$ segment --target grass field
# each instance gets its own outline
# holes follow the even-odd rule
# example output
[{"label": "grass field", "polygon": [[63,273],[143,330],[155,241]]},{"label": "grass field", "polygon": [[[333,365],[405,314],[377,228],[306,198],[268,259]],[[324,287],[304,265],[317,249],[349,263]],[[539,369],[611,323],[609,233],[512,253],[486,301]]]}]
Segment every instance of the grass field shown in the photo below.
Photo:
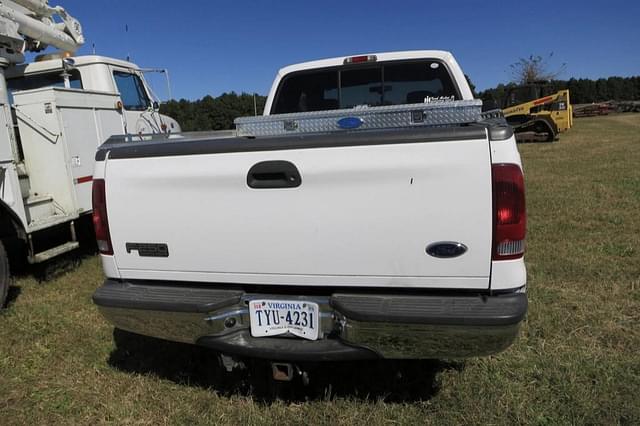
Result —
[{"label": "grass field", "polygon": [[102,280],[99,260],[88,256],[77,269],[43,284],[27,275],[16,280],[9,306],[0,316],[0,424],[103,423],[161,424],[166,423],[201,424],[325,423],[330,424],[640,424],[640,114],[578,119],[573,129],[554,144],[530,144],[520,146],[527,180],[529,225],[527,260],[531,309],[518,341],[507,351],[496,356],[457,362],[442,361],[407,363],[396,366],[403,375],[400,379],[387,363],[323,364],[316,373],[325,380],[304,389],[292,389],[283,399],[271,400],[261,393],[258,383],[220,375],[214,354],[203,349],[148,339],[134,341],[124,338],[118,347],[114,346],[113,329],[99,316],[89,297]]}]

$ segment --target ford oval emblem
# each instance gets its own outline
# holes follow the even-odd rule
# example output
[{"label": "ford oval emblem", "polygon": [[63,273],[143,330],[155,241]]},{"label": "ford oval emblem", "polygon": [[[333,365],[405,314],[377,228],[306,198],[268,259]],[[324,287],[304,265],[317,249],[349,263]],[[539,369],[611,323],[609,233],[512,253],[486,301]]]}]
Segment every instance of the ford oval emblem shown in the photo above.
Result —
[{"label": "ford oval emblem", "polygon": [[453,242],[446,241],[442,242],[438,242],[430,244],[426,249],[426,253],[433,257],[440,258],[452,258],[460,256],[467,251],[467,247],[463,244],[458,242]]},{"label": "ford oval emblem", "polygon": [[363,124],[363,120],[361,118],[357,117],[346,117],[337,121],[337,124],[339,128],[344,129],[355,129],[359,127]]}]

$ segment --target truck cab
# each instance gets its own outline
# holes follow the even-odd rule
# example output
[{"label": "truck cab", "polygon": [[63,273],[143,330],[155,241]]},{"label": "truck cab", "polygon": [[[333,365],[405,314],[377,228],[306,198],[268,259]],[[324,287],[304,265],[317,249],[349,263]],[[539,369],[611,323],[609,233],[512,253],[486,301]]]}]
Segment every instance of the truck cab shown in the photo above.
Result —
[{"label": "truck cab", "polygon": [[145,80],[143,70],[137,65],[131,62],[108,57],[93,55],[81,56],[70,58],[74,65],[66,66],[60,57],[45,55],[42,60],[13,67],[6,71],[7,87],[10,93],[47,87],[60,87],[101,92],[118,93],[122,104],[122,113],[124,133],[161,133],[168,132],[177,133],[181,131],[179,124],[173,119],[157,112],[158,100]]}]

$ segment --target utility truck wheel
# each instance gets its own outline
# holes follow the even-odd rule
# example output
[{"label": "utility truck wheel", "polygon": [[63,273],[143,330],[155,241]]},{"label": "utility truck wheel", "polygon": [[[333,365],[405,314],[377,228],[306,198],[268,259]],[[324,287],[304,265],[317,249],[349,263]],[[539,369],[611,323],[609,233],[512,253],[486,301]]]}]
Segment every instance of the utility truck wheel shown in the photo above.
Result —
[{"label": "utility truck wheel", "polygon": [[0,241],[0,309],[2,309],[5,305],[9,287],[10,283],[9,264],[8,257],[3,244]]}]

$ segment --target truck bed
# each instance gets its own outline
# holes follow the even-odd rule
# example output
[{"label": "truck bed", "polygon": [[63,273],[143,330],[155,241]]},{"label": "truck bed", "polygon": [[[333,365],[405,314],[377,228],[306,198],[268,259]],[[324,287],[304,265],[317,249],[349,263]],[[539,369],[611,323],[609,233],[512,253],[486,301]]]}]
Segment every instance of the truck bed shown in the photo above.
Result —
[{"label": "truck bed", "polygon": [[[477,125],[430,128],[414,128],[272,137],[183,138],[122,144],[108,143],[100,148],[96,160],[105,161],[106,193],[112,241],[120,279],[169,279],[188,282],[360,287],[488,289],[492,242],[491,167],[487,128]],[[444,259],[427,254],[427,246],[444,242],[461,243],[467,250],[461,256]],[[289,166],[297,175],[295,185],[289,185]],[[267,167],[252,174],[254,167]],[[149,252],[135,248],[149,246]]]}]

